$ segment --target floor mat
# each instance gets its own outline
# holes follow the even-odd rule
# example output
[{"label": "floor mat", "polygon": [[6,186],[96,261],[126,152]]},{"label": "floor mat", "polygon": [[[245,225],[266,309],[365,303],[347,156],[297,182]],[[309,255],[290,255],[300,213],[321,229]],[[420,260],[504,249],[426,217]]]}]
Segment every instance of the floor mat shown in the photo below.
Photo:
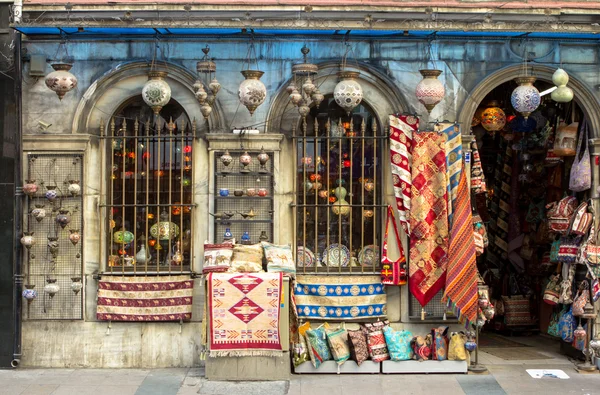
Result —
[{"label": "floor mat", "polygon": [[482,394],[491,395],[503,395],[507,394],[492,375],[486,375],[482,376],[476,375],[457,375],[456,379],[459,383],[462,389],[466,395],[478,395]]},{"label": "floor mat", "polygon": [[478,344],[480,348],[488,348],[511,347],[531,347],[527,345],[520,343],[505,336],[500,335],[495,333],[483,332],[480,335]]},{"label": "floor mat", "polygon": [[505,347],[501,348],[486,348],[483,352],[487,353],[499,358],[506,360],[529,360],[550,359],[554,359],[554,357],[545,355],[540,353],[536,351],[530,347]]}]

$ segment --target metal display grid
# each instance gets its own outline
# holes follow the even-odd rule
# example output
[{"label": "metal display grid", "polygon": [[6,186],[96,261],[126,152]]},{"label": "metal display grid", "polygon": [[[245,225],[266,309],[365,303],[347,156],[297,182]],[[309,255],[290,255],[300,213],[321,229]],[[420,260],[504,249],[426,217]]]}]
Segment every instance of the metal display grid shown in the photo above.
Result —
[{"label": "metal display grid", "polygon": [[[233,162],[226,168],[219,158],[224,154],[224,151],[215,151],[215,189],[214,194],[215,198],[214,211],[213,215],[225,212],[230,212],[235,214],[227,219],[214,217],[214,243],[221,243],[225,232],[228,227],[237,243],[240,243],[244,232],[248,232],[251,244],[258,243],[261,232],[265,231],[269,241],[273,242],[274,180],[274,166],[273,162],[274,152],[267,152],[271,159],[265,164],[264,172],[260,172],[261,168],[257,158],[259,151],[247,151],[252,158],[252,162],[248,167],[249,172],[245,173],[240,171],[242,167],[239,162],[239,157],[245,150],[229,150],[230,154],[233,158]],[[255,189],[256,196],[247,196],[246,190],[250,188]],[[260,188],[267,190],[267,195],[263,197],[257,196]],[[225,197],[219,194],[220,189],[227,189],[230,195]],[[244,190],[244,195],[239,197],[234,195],[234,190]],[[252,210],[255,216],[251,218],[245,217],[241,214],[248,214]]]},{"label": "metal display grid", "polygon": [[[83,288],[77,294],[70,288],[74,278],[79,278],[83,283],[83,253],[82,249],[84,232],[83,225],[83,201],[81,193],[83,189],[83,177],[82,154],[28,154],[28,169],[29,179],[35,179],[39,190],[28,198],[26,223],[25,228],[29,232],[34,232],[35,243],[29,250],[25,250],[26,257],[25,286],[34,285],[38,296],[24,305],[24,320],[74,320],[83,319]],[[48,279],[55,279],[60,289],[53,297],[43,291]],[[67,210],[71,221],[63,228],[55,221],[60,209]],[[70,180],[78,180],[82,190],[77,195],[71,195],[68,190]],[[48,246],[49,237],[58,237],[58,253],[53,257]],[[33,217],[32,210],[40,207],[47,211],[45,217],[40,221]],[[45,194],[51,186],[56,186],[57,196],[54,201],[49,201]],[[77,230],[82,238],[74,245],[69,238],[72,230]]]}]

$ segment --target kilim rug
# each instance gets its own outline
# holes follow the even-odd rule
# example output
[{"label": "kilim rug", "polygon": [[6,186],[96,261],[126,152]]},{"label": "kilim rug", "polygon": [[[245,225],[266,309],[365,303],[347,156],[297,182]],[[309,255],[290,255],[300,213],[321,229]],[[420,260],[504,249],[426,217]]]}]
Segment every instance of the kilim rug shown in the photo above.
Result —
[{"label": "kilim rug", "polygon": [[97,319],[105,321],[169,321],[190,320],[192,313],[193,280],[188,276],[146,276],[142,277],[132,276],[115,277],[111,276],[104,276],[99,282],[97,306]]},{"label": "kilim rug", "polygon": [[447,186],[446,159],[445,151],[446,141],[446,135],[434,132],[421,132],[413,134],[412,165],[412,177],[410,223],[410,230],[409,289],[423,307],[445,286],[448,246]]},{"label": "kilim rug", "polygon": [[418,130],[419,124],[419,118],[409,115],[389,115],[390,129],[390,147],[391,169],[393,180],[395,197],[399,214],[399,220],[402,227],[407,235],[409,234],[409,219],[411,192],[411,154],[413,134]]},{"label": "kilim rug", "polygon": [[444,296],[452,307],[454,312],[458,316],[460,321],[466,321],[467,327],[471,323],[475,323],[477,316],[478,301],[477,282],[476,249],[475,251],[473,224],[470,195],[465,171],[460,171],[457,192],[454,209],[454,223],[450,235],[446,284]]},{"label": "kilim rug", "polygon": [[238,356],[281,356],[282,350],[279,325],[282,296],[282,273],[209,273],[207,280],[208,315],[210,320],[209,335],[211,357]]},{"label": "kilim rug", "polygon": [[294,291],[294,297],[299,318],[318,320],[361,320],[367,318],[386,317],[386,298],[385,289],[380,276],[337,275],[333,276],[317,275],[297,275]]},{"label": "kilim rug", "polygon": [[453,223],[453,216],[454,208],[462,165],[462,139],[459,125],[455,123],[445,122],[436,125],[436,131],[440,132],[446,135],[446,146],[445,148],[446,156],[448,192],[448,217],[449,229],[452,229]]}]

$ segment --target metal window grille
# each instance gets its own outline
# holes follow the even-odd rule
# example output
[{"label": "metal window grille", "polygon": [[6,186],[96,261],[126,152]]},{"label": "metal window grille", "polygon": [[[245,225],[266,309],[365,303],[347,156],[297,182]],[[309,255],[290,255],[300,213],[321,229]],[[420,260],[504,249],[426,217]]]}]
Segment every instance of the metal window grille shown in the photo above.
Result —
[{"label": "metal window grille", "polygon": [[[301,122],[299,134],[294,130],[297,151],[296,220],[297,272],[302,274],[319,273],[376,273],[380,267],[380,250],[383,207],[382,169],[381,158],[387,143],[387,134],[383,133],[372,111],[364,104],[358,107],[349,115],[340,109],[332,98],[328,98],[320,105],[327,110],[321,112],[316,108]],[[314,255],[314,263],[309,263]]]},{"label": "metal window grille", "polygon": [[179,273],[193,270],[192,264],[193,250],[192,241],[194,205],[192,201],[193,187],[193,144],[196,133],[196,123],[187,121],[186,117],[180,116],[176,122],[156,116],[143,122],[129,120],[125,118],[119,120],[111,119],[105,139],[109,170],[109,181],[106,227],[107,262],[106,272],[116,274],[135,273],[140,274]]},{"label": "metal window grille", "polygon": [[[82,249],[84,232],[82,213],[83,203],[81,193],[71,194],[68,186],[75,180],[83,187],[82,154],[29,154],[28,159],[28,176],[39,186],[37,192],[28,199],[28,213],[25,226],[28,232],[32,232],[36,243],[26,251],[26,261],[24,287],[37,292],[37,297],[24,305],[24,320],[42,320],[46,319],[59,320],[83,319],[83,290],[72,291],[71,285],[75,282],[82,286],[83,276],[83,253]],[[57,221],[57,215],[67,214],[71,221],[63,228]],[[51,282],[59,286],[59,291],[51,295],[43,289]],[[82,238],[74,244],[69,238],[76,231]],[[56,198],[52,201],[46,197],[46,191],[56,191]],[[54,243],[52,249],[49,243]]]}]

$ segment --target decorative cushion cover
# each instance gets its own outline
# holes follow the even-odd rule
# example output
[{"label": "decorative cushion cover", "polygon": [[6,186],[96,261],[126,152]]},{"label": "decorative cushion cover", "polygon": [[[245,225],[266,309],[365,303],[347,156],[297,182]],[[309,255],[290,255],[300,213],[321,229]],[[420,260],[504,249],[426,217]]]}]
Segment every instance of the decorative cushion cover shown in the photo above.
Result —
[{"label": "decorative cushion cover", "polygon": [[327,343],[325,330],[321,327],[315,329],[311,329],[306,331],[306,340],[309,353],[311,361],[314,367],[318,368],[321,364],[323,362],[331,359],[331,353]]},{"label": "decorative cushion cover", "polygon": [[348,339],[348,333],[345,328],[341,327],[335,330],[327,332],[327,338],[329,343],[330,349],[332,355],[334,360],[340,365],[342,364],[350,358],[350,351]]},{"label": "decorative cushion cover", "polygon": [[216,272],[225,272],[230,269],[231,259],[233,251],[233,245],[229,244],[204,244],[204,256],[203,273]]},{"label": "decorative cushion cover", "polygon": [[405,330],[395,331],[389,326],[385,326],[383,329],[385,340],[389,351],[390,357],[392,361],[400,361],[412,359],[411,341],[413,337],[412,333]]},{"label": "decorative cushion cover", "polygon": [[240,245],[238,244],[234,246],[231,267],[231,272],[262,272],[263,250],[262,244],[246,245]]},{"label": "decorative cushion cover", "polygon": [[263,247],[267,262],[267,272],[281,272],[293,277],[296,271],[291,248],[289,245],[276,245],[265,242],[261,242]]},{"label": "decorative cushion cover", "polygon": [[374,362],[379,362],[390,359],[383,331],[384,327],[389,326],[389,320],[367,323],[364,326],[366,332],[369,355]]},{"label": "decorative cushion cover", "polygon": [[505,326],[535,325],[535,320],[531,317],[530,308],[530,299],[522,296],[502,296],[505,312]]},{"label": "decorative cushion cover", "polygon": [[298,342],[293,344],[293,361],[295,368],[304,362],[311,360],[310,358],[306,341],[306,331],[310,329],[310,323],[306,322],[298,328]]},{"label": "decorative cushion cover", "polygon": [[369,354],[368,350],[367,341],[365,333],[361,330],[348,330],[349,345],[350,347],[351,359],[355,361],[359,367],[364,362],[369,358]]}]

